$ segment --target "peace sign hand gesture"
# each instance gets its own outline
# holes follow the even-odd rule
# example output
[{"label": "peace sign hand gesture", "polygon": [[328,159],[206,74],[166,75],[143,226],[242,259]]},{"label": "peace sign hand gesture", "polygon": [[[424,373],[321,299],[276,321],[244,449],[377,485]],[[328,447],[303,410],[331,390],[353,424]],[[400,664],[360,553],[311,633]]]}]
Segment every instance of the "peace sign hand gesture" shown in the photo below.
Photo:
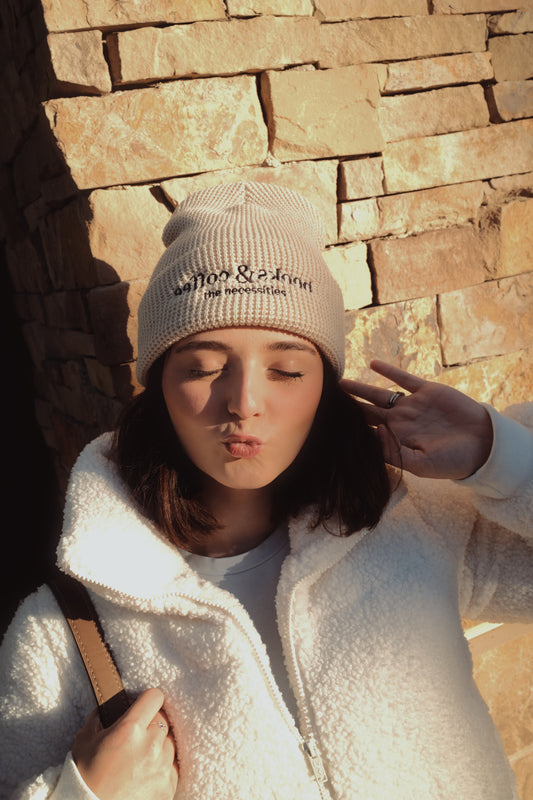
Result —
[{"label": "peace sign hand gesture", "polygon": [[487,460],[492,446],[493,434],[490,416],[484,407],[464,394],[448,386],[419,378],[397,367],[375,359],[370,364],[371,368],[411,394],[397,393],[358,381],[343,379],[340,386],[349,393],[368,402],[361,404],[368,422],[376,427],[382,443],[386,460],[391,465],[405,469],[421,477],[463,479],[477,471]]}]

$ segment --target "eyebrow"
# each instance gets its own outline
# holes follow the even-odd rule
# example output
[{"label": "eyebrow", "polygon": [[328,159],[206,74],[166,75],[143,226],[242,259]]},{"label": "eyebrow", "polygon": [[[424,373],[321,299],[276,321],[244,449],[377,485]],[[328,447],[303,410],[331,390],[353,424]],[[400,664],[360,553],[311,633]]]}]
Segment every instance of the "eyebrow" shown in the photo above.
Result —
[{"label": "eyebrow", "polygon": [[[205,350],[219,352],[228,352],[233,348],[217,340],[193,340],[183,344],[175,346],[174,353],[179,353],[189,351]],[[313,346],[302,341],[296,340],[281,340],[272,342],[267,345],[265,349],[274,352],[292,351],[293,350],[307,352],[316,355],[317,351]]]}]

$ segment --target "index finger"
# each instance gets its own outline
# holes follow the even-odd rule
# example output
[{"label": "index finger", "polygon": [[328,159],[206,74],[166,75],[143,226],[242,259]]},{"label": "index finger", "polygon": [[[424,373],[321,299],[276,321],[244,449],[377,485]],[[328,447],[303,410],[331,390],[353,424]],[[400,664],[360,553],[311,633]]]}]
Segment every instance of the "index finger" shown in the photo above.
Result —
[{"label": "index finger", "polygon": [[130,722],[139,722],[147,727],[162,707],[165,699],[163,692],[158,688],[153,687],[143,692],[133,703],[121,719],[128,718]]},{"label": "index finger", "polygon": [[370,368],[375,372],[389,379],[395,384],[412,393],[420,389],[425,382],[425,380],[406,371],[396,366],[374,358],[370,363]]}]

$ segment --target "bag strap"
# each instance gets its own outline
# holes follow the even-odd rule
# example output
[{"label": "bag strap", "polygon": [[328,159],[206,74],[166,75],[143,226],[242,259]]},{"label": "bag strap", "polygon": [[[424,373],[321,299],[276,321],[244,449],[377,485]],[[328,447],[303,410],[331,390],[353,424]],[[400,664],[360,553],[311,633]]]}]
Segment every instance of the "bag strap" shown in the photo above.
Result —
[{"label": "bag strap", "polygon": [[97,613],[86,589],[80,582],[56,569],[48,582],[65,617],[77,645],[91,683],[96,700],[101,721],[104,728],[109,727],[126,711],[130,704],[117,667],[105,638]]}]

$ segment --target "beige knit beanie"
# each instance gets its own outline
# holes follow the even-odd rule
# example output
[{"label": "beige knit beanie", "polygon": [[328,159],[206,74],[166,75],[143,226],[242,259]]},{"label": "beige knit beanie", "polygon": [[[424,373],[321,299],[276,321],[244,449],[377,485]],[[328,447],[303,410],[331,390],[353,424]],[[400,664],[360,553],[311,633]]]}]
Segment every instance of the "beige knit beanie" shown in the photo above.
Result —
[{"label": "beige knit beanie", "polygon": [[149,367],[172,344],[194,333],[225,327],[263,327],[297,334],[315,343],[333,366],[340,379],[344,369],[343,299],[339,286],[331,275],[321,254],[325,238],[323,225],[317,210],[311,203],[294,191],[270,184],[241,182],[214,186],[194,193],[177,206],[163,233],[163,241],[167,248],[154,271],[139,307],[137,376],[140,382],[145,384]]}]

